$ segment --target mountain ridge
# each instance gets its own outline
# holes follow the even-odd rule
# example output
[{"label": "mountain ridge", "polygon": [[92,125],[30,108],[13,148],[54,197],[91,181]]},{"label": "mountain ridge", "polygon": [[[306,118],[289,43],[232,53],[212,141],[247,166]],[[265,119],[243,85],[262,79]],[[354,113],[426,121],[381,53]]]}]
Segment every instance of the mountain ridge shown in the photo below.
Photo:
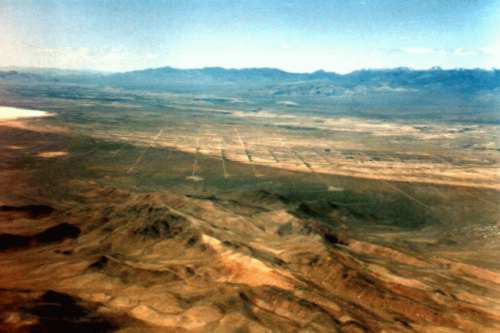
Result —
[{"label": "mountain ridge", "polygon": [[116,73],[101,73],[59,70],[53,69],[38,70],[26,69],[0,71],[0,80],[19,81],[42,81],[99,85],[126,89],[188,91],[227,92],[227,93],[256,91],[260,94],[275,90],[278,95],[289,94],[313,96],[323,95],[331,97],[333,91],[352,90],[358,88],[371,90],[388,88],[392,89],[436,92],[435,91],[445,92],[474,93],[481,91],[493,91],[500,88],[500,69],[444,69],[436,67],[425,70],[413,69],[406,67],[400,67],[384,69],[363,69],[344,74],[320,70],[307,73],[294,73],[271,67],[241,69],[217,67],[209,67],[190,69],[180,69],[169,66]]},{"label": "mountain ridge", "polygon": [[76,69],[53,67],[35,67],[13,66],[0,66],[0,72],[7,71],[30,72],[47,72],[51,71],[56,72],[79,73],[111,75],[156,70],[162,70],[166,69],[178,71],[194,71],[218,69],[228,71],[268,70],[272,70],[290,74],[334,74],[338,76],[348,76],[354,73],[363,72],[377,72],[400,71],[414,72],[443,71],[468,71],[491,72],[500,71],[500,68],[482,68],[478,67],[472,68],[459,67],[449,68],[443,68],[439,66],[435,66],[425,69],[421,69],[404,66],[377,68],[360,68],[344,73],[337,72],[320,68],[312,71],[304,71],[296,72],[290,71],[276,67],[244,67],[238,68],[234,67],[214,66],[208,66],[188,68],[182,68],[181,67],[167,66],[141,68],[122,71],[105,71],[89,69]]}]

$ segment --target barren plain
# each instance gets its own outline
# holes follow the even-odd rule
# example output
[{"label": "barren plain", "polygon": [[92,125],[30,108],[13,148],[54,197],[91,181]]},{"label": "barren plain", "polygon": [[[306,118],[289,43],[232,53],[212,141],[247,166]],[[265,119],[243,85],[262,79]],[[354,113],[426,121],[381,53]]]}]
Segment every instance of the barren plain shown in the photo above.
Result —
[{"label": "barren plain", "polygon": [[16,86],[0,84],[0,104],[13,108],[47,111],[51,117],[0,120],[0,332],[444,332],[500,332],[500,230],[499,213],[500,167],[499,133],[497,124],[369,118],[326,112],[328,105],[306,105],[286,100],[219,99],[187,94],[131,92],[108,88],[70,88],[79,94],[69,96],[65,87],[37,85]]}]

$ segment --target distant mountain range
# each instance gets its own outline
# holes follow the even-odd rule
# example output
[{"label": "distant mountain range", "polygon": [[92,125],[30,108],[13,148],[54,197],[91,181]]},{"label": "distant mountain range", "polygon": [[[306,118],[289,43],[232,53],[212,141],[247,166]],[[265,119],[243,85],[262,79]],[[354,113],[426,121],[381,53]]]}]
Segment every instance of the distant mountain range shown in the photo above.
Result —
[{"label": "distant mountain range", "polygon": [[316,96],[336,96],[351,91],[392,92],[427,91],[450,92],[467,94],[488,91],[497,91],[500,87],[500,70],[468,69],[446,69],[434,68],[427,70],[414,70],[406,68],[358,70],[344,75],[319,70],[311,73],[292,73],[273,68],[227,69],[219,67],[212,67],[197,69],[178,69],[170,67],[164,67],[119,73],[106,73],[52,69],[8,69],[0,70],[0,80],[22,82],[29,81],[100,85],[127,89],[173,91],[235,92],[244,91],[279,96]]}]

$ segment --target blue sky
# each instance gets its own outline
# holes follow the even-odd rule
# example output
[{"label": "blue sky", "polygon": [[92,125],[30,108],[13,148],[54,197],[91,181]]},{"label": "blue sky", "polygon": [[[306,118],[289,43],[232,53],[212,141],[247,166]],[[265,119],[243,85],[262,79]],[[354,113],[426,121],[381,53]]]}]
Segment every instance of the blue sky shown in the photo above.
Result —
[{"label": "blue sky", "polygon": [[463,67],[500,68],[500,0],[483,1],[479,0],[319,0],[315,1],[291,0],[287,1],[269,0],[188,0],[86,1],[56,0],[0,0],[0,66],[57,67],[61,68],[118,71],[165,66],[188,68],[218,66],[235,68],[250,67],[276,67],[295,72],[310,71],[321,69],[343,73],[362,68],[381,68],[405,66],[416,68],[439,66],[446,68]]}]

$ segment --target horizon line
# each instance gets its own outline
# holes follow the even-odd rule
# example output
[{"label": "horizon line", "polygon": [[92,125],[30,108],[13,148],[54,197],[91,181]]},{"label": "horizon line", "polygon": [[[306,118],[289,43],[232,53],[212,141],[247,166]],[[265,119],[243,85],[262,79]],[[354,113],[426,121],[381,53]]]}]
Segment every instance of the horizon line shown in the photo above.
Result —
[{"label": "horizon line", "polygon": [[86,68],[79,69],[73,68],[50,67],[38,66],[21,66],[9,65],[7,66],[0,66],[0,70],[55,70],[73,72],[82,72],[106,74],[120,74],[143,71],[163,69],[168,68],[176,70],[199,70],[212,69],[235,70],[240,71],[253,69],[257,70],[268,69],[275,70],[290,74],[306,74],[323,73],[339,75],[349,75],[356,72],[365,71],[381,71],[396,70],[421,71],[442,70],[442,71],[465,70],[499,71],[500,69],[495,67],[486,68],[484,67],[456,67],[444,68],[440,66],[433,66],[426,68],[416,68],[408,66],[386,67],[379,67],[375,68],[365,67],[361,67],[348,72],[343,73],[322,69],[318,69],[310,71],[291,71],[277,67],[234,67],[214,66],[192,67],[176,67],[167,65],[158,67],[150,67],[126,70],[121,71],[101,70]]}]

